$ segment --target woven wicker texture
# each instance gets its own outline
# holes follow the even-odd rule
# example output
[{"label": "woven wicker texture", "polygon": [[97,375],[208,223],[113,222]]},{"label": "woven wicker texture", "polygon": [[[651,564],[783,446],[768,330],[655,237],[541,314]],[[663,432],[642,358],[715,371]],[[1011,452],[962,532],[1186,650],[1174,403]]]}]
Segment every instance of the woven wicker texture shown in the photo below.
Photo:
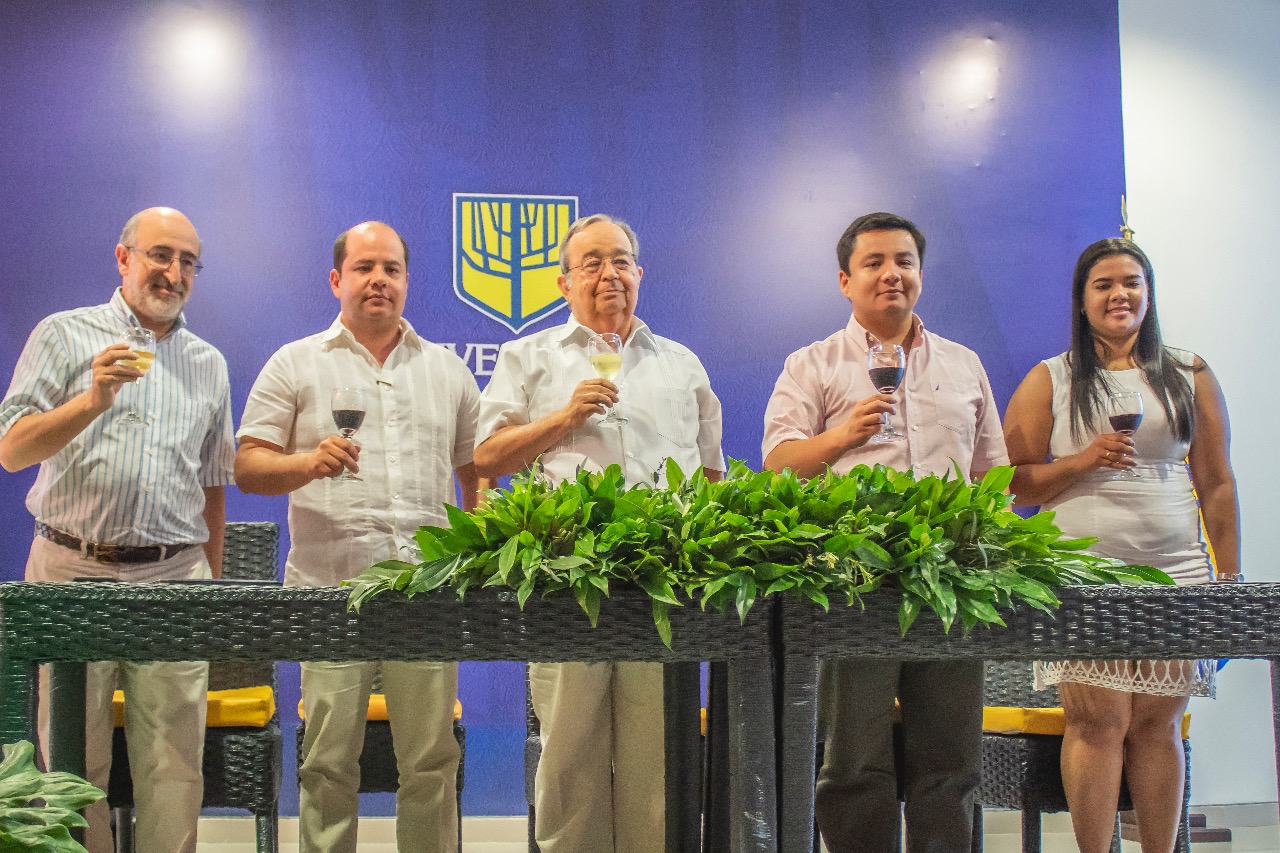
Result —
[{"label": "woven wicker texture", "polygon": [[[775,851],[776,827],[774,731],[773,621],[770,605],[757,606],[744,626],[734,614],[709,614],[690,606],[671,610],[673,649],[664,647],[654,627],[649,599],[639,590],[617,590],[601,607],[599,628],[593,629],[573,599],[530,600],[522,612],[510,594],[475,589],[461,602],[449,591],[407,600],[388,595],[369,603],[360,614],[346,612],[346,590],[215,585],[78,583],[74,584],[0,584],[0,641],[7,657],[14,662],[196,659],[238,661],[307,660],[509,660],[580,661],[629,660],[666,662],[728,660],[729,690],[731,841],[734,851]],[[0,690],[0,720],[22,721],[24,715],[8,706],[26,707],[31,693],[19,678]]]},{"label": "woven wicker texture", "polygon": [[518,660],[570,661],[643,660],[662,662],[685,660],[723,660],[768,655],[771,633],[768,607],[761,607],[740,627],[736,615],[704,613],[694,607],[672,608],[673,649],[664,648],[654,627],[648,598],[638,590],[618,590],[602,605],[598,629],[593,629],[573,599],[530,600],[522,612],[510,594],[475,589],[461,602],[449,591],[403,599],[388,595],[368,603],[361,613],[346,612],[347,591],[334,588],[239,588],[227,585],[82,583],[68,584],[0,584],[4,652],[10,660],[51,661],[206,659],[224,661],[322,660]]},{"label": "woven wicker texture", "polygon": [[1269,657],[1280,651],[1280,621],[1273,616],[1280,603],[1280,584],[1226,584],[1185,587],[1080,587],[1057,590],[1063,606],[1050,615],[1025,607],[1002,615],[1008,626],[1003,629],[977,629],[965,638],[957,627],[946,635],[934,615],[924,612],[904,638],[897,627],[898,596],[888,592],[863,597],[866,609],[833,606],[827,614],[815,605],[784,604],[783,611],[783,639],[788,655],[803,647],[811,655],[911,659],[966,658],[1004,659],[1119,658]]},{"label": "woven wicker texture", "polygon": [[[1025,607],[1002,615],[1008,627],[976,630],[964,638],[958,628],[945,635],[933,614],[922,614],[905,638],[897,627],[898,597],[888,592],[864,597],[865,608],[833,606],[828,614],[816,606],[783,601],[780,605],[781,681],[779,711],[779,850],[785,853],[809,853],[813,849],[812,820],[817,698],[817,658],[838,656],[905,659],[984,658],[991,660],[1158,657],[1169,658],[1222,657],[1271,657],[1274,676],[1280,654],[1280,622],[1273,615],[1280,600],[1280,586],[1271,583],[1170,588],[1146,587],[1084,587],[1058,590],[1063,606],[1051,615]],[[1033,705],[1057,700],[1031,690],[1029,665],[1023,665],[1024,679],[1008,679],[993,689],[988,703]],[[1030,758],[1016,750],[1034,748],[1005,743],[990,758],[991,776],[1002,763],[1010,777],[1043,757]],[[1012,784],[1002,792],[993,790],[983,802],[1013,801]],[[1280,687],[1273,682],[1273,702],[1280,698]],[[1272,710],[1280,727],[1280,710]],[[1047,762],[1057,768],[1056,755]]]},{"label": "woven wicker texture", "polygon": [[[204,780],[203,806],[246,809],[255,815],[259,853],[272,853],[278,849],[278,801],[282,772],[282,733],[277,714],[261,727],[224,727],[207,729],[202,764]],[[223,577],[229,580],[273,580],[277,579],[279,526],[270,522],[231,522],[225,529]],[[118,826],[129,821],[134,804],[132,776],[123,729],[114,732],[112,765],[108,788],[108,800],[117,814]],[[267,685],[276,690],[275,664],[268,662],[234,663],[210,663],[210,691]],[[132,850],[132,834],[128,832],[120,847]]]}]

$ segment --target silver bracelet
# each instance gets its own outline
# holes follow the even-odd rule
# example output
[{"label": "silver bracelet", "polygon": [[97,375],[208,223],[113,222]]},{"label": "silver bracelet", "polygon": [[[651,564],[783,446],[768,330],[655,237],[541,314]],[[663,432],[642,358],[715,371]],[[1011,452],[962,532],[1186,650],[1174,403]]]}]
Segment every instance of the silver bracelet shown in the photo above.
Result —
[{"label": "silver bracelet", "polygon": [[1231,574],[1220,574],[1215,577],[1215,582],[1222,583],[1243,583],[1245,580],[1243,573],[1239,572]]}]

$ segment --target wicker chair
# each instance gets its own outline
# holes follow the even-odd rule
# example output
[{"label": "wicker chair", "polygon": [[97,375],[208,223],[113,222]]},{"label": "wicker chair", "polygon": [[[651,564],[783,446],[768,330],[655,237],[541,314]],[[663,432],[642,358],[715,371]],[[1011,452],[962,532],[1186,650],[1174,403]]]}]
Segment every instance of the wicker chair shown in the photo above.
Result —
[{"label": "wicker chair", "polygon": [[[207,727],[203,759],[204,806],[241,808],[252,812],[255,818],[258,853],[278,852],[278,800],[281,778],[282,735],[277,712],[263,727]],[[275,581],[277,577],[279,526],[270,522],[233,522],[226,525],[223,574],[226,579]],[[107,796],[115,817],[117,850],[123,853],[133,852],[133,788],[123,728],[115,729],[112,764]],[[209,687],[210,691],[269,685],[276,694],[275,664],[268,663],[239,664],[217,663],[210,664]]]},{"label": "wicker chair", "polygon": [[[1060,770],[1062,737],[1057,735],[983,733],[983,771],[979,800],[983,805],[1017,809],[1022,812],[1022,850],[1026,853],[1038,853],[1041,849],[1041,813],[1067,811]],[[1032,688],[1032,664],[1028,662],[992,662],[987,663],[984,702],[989,706],[1032,708],[1056,708],[1061,704],[1056,689],[1037,691]],[[1190,741],[1183,740],[1186,764],[1183,805],[1176,846],[1179,853],[1189,853]],[[1122,783],[1119,810],[1132,809],[1127,787]],[[1111,849],[1115,853],[1120,851],[1120,829],[1118,818]]]}]

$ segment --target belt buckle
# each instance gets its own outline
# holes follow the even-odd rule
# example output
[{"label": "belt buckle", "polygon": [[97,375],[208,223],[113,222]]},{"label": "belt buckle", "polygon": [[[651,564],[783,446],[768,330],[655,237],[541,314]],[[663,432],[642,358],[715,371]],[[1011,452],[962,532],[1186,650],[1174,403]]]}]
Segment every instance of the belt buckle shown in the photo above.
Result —
[{"label": "belt buckle", "polygon": [[120,563],[119,554],[122,549],[120,546],[94,543],[89,545],[87,556],[99,563],[103,565],[115,565]]}]

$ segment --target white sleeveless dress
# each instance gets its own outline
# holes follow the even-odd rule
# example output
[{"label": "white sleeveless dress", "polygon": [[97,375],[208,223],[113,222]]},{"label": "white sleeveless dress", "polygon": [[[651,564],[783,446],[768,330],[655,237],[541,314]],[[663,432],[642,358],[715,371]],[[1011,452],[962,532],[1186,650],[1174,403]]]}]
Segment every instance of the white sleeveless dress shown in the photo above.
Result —
[{"label": "white sleeveless dress", "polygon": [[[1153,566],[1170,575],[1179,586],[1209,582],[1210,565],[1186,458],[1190,443],[1177,440],[1160,403],[1145,382],[1141,369],[1102,372],[1110,392],[1135,391],[1143,396],[1144,417],[1134,437],[1137,453],[1135,470],[1141,479],[1111,480],[1114,469],[1096,469],[1041,507],[1056,512],[1055,523],[1070,538],[1089,536],[1099,538],[1089,552],[1137,565]],[[1065,681],[1146,694],[1213,696],[1216,661],[1099,660],[1036,662],[1035,685],[1038,689]],[[1103,418],[1084,429],[1079,441],[1072,437],[1070,410],[1070,367],[1065,353],[1044,362],[1052,377],[1054,418],[1049,451],[1053,460],[1082,451],[1098,433],[1112,431]],[[1188,366],[1196,360],[1193,353],[1169,348],[1170,354]],[[1189,369],[1187,379],[1195,385]]]}]

